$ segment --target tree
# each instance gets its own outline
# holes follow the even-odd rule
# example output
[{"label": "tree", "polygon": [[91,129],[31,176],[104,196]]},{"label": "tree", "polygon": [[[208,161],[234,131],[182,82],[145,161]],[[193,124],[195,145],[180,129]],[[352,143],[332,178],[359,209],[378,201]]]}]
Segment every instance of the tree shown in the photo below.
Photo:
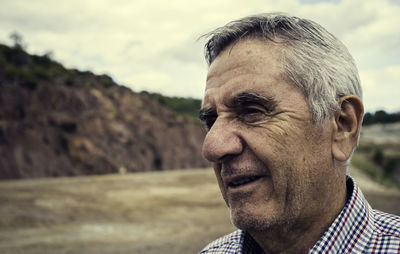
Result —
[{"label": "tree", "polygon": [[368,112],[364,115],[363,121],[363,125],[367,125],[374,124],[375,122],[375,116],[372,114]]},{"label": "tree", "polygon": [[385,111],[381,110],[380,110],[375,112],[375,117],[377,122],[385,123],[389,122],[389,119],[390,117]]},{"label": "tree", "polygon": [[388,123],[392,123],[400,121],[400,112],[392,113],[388,113],[383,110],[379,110],[374,113],[369,113],[369,112],[364,115],[363,121],[363,125],[368,125],[378,123],[384,123],[382,124]]},{"label": "tree", "polygon": [[14,45],[13,47],[17,49],[22,49],[24,48],[23,43],[23,39],[22,35],[15,31],[11,33],[9,37],[13,41]]}]

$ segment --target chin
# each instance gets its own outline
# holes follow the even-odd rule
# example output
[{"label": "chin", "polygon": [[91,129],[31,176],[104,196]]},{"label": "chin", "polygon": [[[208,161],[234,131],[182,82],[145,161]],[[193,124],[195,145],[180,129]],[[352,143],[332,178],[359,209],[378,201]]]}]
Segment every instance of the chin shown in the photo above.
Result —
[{"label": "chin", "polygon": [[242,209],[231,209],[230,211],[232,224],[238,228],[247,231],[261,231],[266,230],[279,224],[281,220],[279,220],[276,214],[269,212],[261,213],[257,213],[254,211],[250,211]]}]

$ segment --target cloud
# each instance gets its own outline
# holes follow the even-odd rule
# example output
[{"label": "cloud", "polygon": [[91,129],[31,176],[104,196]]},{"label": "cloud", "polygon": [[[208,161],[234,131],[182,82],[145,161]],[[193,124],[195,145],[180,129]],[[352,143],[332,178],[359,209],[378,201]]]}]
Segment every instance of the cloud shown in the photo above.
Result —
[{"label": "cloud", "polygon": [[400,91],[399,87],[400,83],[400,65],[395,66],[390,66],[373,70],[361,71],[360,76],[364,91],[364,102],[365,106],[368,111],[373,111],[379,108],[391,111],[400,111]]}]

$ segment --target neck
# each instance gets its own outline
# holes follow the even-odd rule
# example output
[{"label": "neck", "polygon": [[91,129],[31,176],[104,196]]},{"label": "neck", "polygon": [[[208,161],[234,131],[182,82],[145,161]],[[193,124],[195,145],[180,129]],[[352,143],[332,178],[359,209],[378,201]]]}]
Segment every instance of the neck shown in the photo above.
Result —
[{"label": "neck", "polygon": [[255,231],[249,230],[248,232],[264,251],[266,253],[277,254],[275,253],[286,254],[297,253],[295,254],[307,253],[315,244],[319,240],[323,234],[330,226],[343,208],[347,200],[346,180],[344,179],[339,185],[344,186],[336,192],[332,193],[332,196],[325,202],[320,205],[321,209],[314,214],[309,215],[300,220],[289,223],[277,225],[262,231]]}]

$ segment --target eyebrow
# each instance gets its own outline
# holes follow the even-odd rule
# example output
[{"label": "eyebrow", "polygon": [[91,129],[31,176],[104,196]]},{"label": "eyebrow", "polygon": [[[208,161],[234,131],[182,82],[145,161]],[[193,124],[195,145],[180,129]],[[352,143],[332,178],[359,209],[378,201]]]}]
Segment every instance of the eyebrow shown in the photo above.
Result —
[{"label": "eyebrow", "polygon": [[216,116],[217,114],[216,110],[214,109],[216,108],[204,108],[200,109],[199,114],[199,119],[202,121],[208,120],[206,119],[211,116]]},{"label": "eyebrow", "polygon": [[275,108],[276,104],[276,102],[273,98],[264,96],[257,93],[251,92],[242,92],[233,97],[231,104],[234,107],[236,107],[254,103],[259,104],[266,106],[269,111],[271,111]]},{"label": "eyebrow", "polygon": [[[237,108],[238,107],[250,104],[254,104],[254,103],[263,105],[269,110],[267,111],[272,111],[275,107],[276,106],[276,102],[273,98],[264,96],[257,93],[251,92],[243,92],[234,96],[232,100],[230,101],[229,106]],[[216,109],[212,107],[207,107],[209,108],[204,108],[200,109],[199,114],[199,119],[202,121],[208,120],[206,118],[218,116],[217,115]]]}]

